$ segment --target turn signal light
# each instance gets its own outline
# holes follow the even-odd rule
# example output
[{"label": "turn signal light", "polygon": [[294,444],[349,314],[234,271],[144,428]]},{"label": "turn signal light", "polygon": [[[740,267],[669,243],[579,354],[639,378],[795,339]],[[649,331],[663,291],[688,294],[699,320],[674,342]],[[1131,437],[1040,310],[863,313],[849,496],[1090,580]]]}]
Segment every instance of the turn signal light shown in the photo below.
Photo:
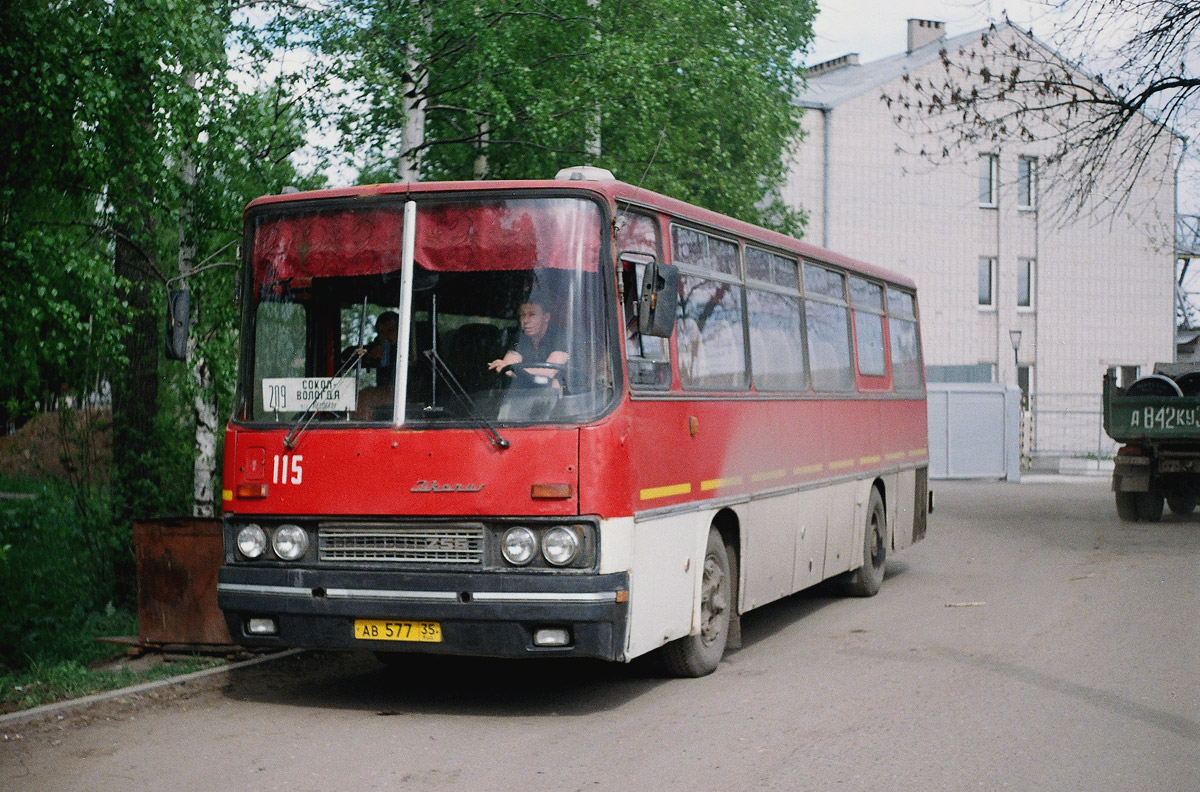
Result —
[{"label": "turn signal light", "polygon": [[539,483],[531,485],[531,497],[534,499],[569,499],[572,495],[572,488],[570,484],[566,483]]},{"label": "turn signal light", "polygon": [[237,485],[235,492],[237,497],[243,499],[259,499],[267,497],[268,489],[267,484],[263,483],[242,483]]}]

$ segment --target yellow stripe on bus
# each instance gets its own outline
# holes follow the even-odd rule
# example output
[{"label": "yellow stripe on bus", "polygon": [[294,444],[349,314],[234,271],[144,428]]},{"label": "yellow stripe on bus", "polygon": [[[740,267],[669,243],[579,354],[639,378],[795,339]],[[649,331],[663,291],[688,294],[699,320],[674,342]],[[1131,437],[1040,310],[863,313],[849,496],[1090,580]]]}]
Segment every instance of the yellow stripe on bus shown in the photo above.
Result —
[{"label": "yellow stripe on bus", "polygon": [[913,458],[920,457],[925,457],[927,450],[926,448],[921,448],[919,449],[911,450],[907,452],[907,456]]},{"label": "yellow stripe on bus", "polygon": [[839,470],[853,467],[855,463],[853,459],[844,459],[830,462],[828,467],[832,470]]},{"label": "yellow stripe on bus", "polygon": [[892,452],[885,455],[886,460],[890,461],[894,461],[903,459],[907,456],[905,452]]},{"label": "yellow stripe on bus", "polygon": [[644,489],[640,490],[640,496],[642,500],[648,500],[678,495],[689,494],[692,490],[690,483],[684,483],[673,485],[663,486]]},{"label": "yellow stripe on bus", "polygon": [[820,472],[824,469],[824,465],[821,463],[817,463],[793,468],[793,475],[805,475]]},{"label": "yellow stripe on bus", "polygon": [[869,456],[860,457],[859,464],[873,464],[878,463],[882,460],[881,456],[877,455],[867,455]]},{"label": "yellow stripe on bus", "polygon": [[734,476],[736,477],[721,478],[702,481],[700,487],[702,491],[709,491],[715,489],[732,486],[737,486],[742,484],[743,480],[741,476]]},{"label": "yellow stripe on bus", "polygon": [[756,473],[751,475],[751,482],[754,483],[765,481],[775,480],[783,478],[787,475],[785,470],[781,469],[767,472]]}]

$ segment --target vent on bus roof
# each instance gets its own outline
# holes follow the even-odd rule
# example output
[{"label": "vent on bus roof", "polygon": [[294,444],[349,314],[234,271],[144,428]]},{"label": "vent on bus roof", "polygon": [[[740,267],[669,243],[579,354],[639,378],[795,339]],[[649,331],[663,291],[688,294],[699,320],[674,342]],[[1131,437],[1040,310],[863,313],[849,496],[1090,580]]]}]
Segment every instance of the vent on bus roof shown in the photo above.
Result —
[{"label": "vent on bus roof", "polygon": [[605,169],[591,166],[575,166],[562,169],[555,175],[555,180],[590,181],[604,181],[615,180],[614,175],[609,171]]}]

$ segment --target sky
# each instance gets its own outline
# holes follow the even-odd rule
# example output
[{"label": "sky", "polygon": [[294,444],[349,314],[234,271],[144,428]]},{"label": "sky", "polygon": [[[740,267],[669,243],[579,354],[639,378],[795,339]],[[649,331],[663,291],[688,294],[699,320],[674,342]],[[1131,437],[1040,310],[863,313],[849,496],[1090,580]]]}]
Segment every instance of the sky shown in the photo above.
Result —
[{"label": "sky", "polygon": [[901,52],[906,48],[907,19],[913,18],[945,22],[948,37],[986,27],[992,19],[1000,19],[1005,11],[1013,22],[1024,28],[1033,27],[1035,33],[1049,31],[1050,25],[1044,4],[1025,0],[1009,0],[1005,2],[988,2],[984,0],[819,0],[819,12],[814,24],[815,42],[804,62],[811,65],[856,51],[864,63]]}]

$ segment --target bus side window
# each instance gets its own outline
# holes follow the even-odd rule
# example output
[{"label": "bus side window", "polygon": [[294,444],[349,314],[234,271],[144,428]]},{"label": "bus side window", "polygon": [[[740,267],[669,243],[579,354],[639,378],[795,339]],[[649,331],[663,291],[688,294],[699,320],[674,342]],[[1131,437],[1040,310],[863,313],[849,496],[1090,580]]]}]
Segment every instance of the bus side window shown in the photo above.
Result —
[{"label": "bus side window", "polygon": [[620,254],[623,302],[623,340],[631,388],[640,389],[668,389],[671,383],[671,368],[669,339],[642,335],[638,328],[638,302],[647,265],[654,260],[662,261],[657,221],[651,216],[630,210],[626,207],[622,211],[617,227],[617,248]]},{"label": "bus side window", "polygon": [[805,321],[813,389],[819,391],[848,392],[855,390],[855,378],[852,357],[849,308],[846,297],[844,276],[840,273],[807,263],[803,264],[803,279],[806,296],[805,305]]},{"label": "bus side window", "polygon": [[623,264],[622,279],[624,322],[624,342],[630,382],[632,387],[664,389],[670,386],[670,356],[669,339],[642,335],[639,330],[637,304],[647,265],[626,260]]},{"label": "bus side window", "polygon": [[742,390],[747,386],[746,363],[742,314],[742,285],[735,283],[686,274],[681,276],[680,318],[676,328],[681,382],[686,389],[703,390]]}]

